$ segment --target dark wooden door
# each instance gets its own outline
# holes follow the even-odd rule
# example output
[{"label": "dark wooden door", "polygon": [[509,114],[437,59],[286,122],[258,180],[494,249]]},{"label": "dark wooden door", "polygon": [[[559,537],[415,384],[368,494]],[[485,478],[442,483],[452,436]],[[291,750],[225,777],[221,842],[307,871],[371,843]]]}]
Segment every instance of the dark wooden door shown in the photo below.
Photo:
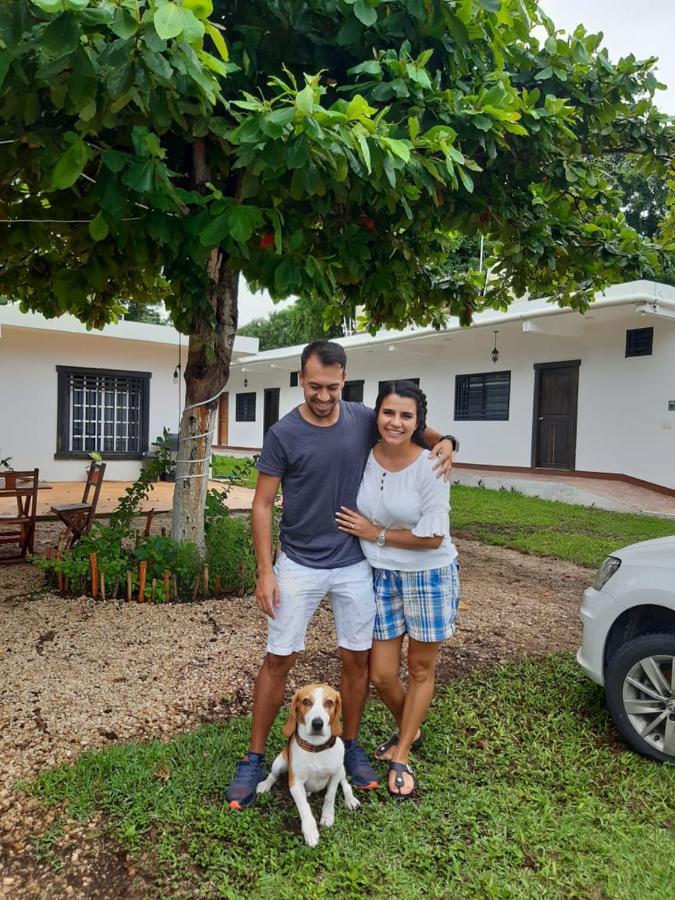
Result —
[{"label": "dark wooden door", "polygon": [[577,409],[579,361],[570,362],[535,364],[535,384],[533,438],[533,466],[538,467],[564,469],[574,469],[576,452]]},{"label": "dark wooden door", "polygon": [[280,388],[270,388],[264,390],[264,407],[263,430],[263,434],[266,434],[270,427],[279,420],[279,406]]}]

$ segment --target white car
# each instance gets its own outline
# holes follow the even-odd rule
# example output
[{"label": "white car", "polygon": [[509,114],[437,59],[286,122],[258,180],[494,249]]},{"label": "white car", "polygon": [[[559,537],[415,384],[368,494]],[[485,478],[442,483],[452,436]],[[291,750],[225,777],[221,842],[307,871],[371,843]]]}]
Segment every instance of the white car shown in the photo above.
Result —
[{"label": "white car", "polygon": [[617,728],[633,749],[662,762],[675,763],[675,535],[627,546],[607,557],[599,568],[592,586],[585,591],[582,607],[583,639],[576,660],[589,677],[605,688],[607,704]]}]

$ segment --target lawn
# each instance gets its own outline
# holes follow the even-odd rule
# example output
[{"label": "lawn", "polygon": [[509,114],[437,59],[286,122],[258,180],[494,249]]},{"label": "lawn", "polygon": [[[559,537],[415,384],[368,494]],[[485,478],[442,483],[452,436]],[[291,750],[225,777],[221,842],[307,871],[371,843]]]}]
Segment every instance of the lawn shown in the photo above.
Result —
[{"label": "lawn", "polygon": [[[634,755],[620,744],[608,719],[600,689],[582,676],[570,654],[557,654],[541,660],[522,660],[475,674],[441,688],[425,726],[425,743],[414,764],[421,790],[420,803],[396,805],[382,789],[365,797],[362,809],[350,813],[339,801],[334,829],[323,830],[317,850],[308,850],[301,839],[297,812],[284,787],[263,798],[255,809],[238,814],[223,805],[223,793],[236,757],[247,747],[248,718],[204,727],[168,743],[115,745],[99,753],[86,753],[74,764],[41,775],[32,790],[48,804],[68,803],[69,815],[87,820],[100,810],[106,823],[101,840],[127,850],[150,871],[154,896],[258,898],[385,897],[583,897],[642,898],[671,896],[675,877],[675,768],[661,766]],[[369,705],[362,737],[372,747],[390,728],[380,704]],[[36,847],[42,858],[58,861],[58,824]],[[271,740],[271,755],[282,745],[278,726]]]},{"label": "lawn", "polygon": [[675,521],[633,514],[613,512],[530,497],[510,491],[495,491],[481,488],[454,485],[451,492],[452,508],[452,532],[456,534],[538,555],[556,557],[594,568],[611,552],[629,544],[644,540],[675,534]]},{"label": "lawn", "polygon": [[246,457],[237,457],[214,454],[212,460],[212,477],[228,481],[233,481],[236,485],[247,488],[255,489],[257,478],[257,471],[253,466],[253,461]]}]

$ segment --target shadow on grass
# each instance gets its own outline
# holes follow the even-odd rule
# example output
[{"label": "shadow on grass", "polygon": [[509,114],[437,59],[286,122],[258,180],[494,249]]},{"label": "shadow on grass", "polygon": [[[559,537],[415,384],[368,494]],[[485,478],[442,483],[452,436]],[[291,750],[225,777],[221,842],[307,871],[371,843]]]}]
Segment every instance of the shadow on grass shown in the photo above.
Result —
[{"label": "shadow on grass", "polygon": [[[349,812],[338,798],[335,828],[323,831],[318,849],[311,852],[301,841],[297,812],[285,788],[277,789],[247,813],[236,814],[223,805],[223,793],[238,756],[247,748],[248,719],[204,727],[171,742],[119,745],[80,757],[76,764],[41,774],[32,789],[46,804],[66,804],[69,816],[86,820],[96,812],[105,814],[107,840],[148,862],[157,894],[168,896],[287,897],[572,896],[667,897],[675,880],[675,770],[639,758],[617,743],[604,706],[602,692],[582,676],[569,653],[539,660],[521,660],[456,681],[440,689],[425,726],[425,744],[413,763],[420,788],[420,802],[399,806],[390,801],[384,789],[364,797],[361,811]],[[380,704],[368,706],[361,738],[372,748],[392,727]],[[280,730],[274,730],[268,759],[281,747]],[[317,813],[321,798],[312,798]]]}]

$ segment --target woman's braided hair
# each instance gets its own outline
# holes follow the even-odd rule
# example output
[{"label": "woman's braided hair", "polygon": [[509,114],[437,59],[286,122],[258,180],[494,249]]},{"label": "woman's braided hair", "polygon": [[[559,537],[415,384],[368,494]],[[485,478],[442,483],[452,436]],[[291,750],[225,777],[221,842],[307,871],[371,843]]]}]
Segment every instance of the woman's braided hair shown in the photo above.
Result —
[{"label": "woman's braided hair", "polygon": [[408,380],[394,380],[383,383],[378,394],[375,406],[376,419],[379,415],[380,409],[385,399],[392,394],[406,398],[412,399],[416,402],[417,420],[416,427],[412,435],[412,441],[426,449],[430,449],[424,438],[424,432],[426,428],[427,406],[426,394],[413,382]]}]

